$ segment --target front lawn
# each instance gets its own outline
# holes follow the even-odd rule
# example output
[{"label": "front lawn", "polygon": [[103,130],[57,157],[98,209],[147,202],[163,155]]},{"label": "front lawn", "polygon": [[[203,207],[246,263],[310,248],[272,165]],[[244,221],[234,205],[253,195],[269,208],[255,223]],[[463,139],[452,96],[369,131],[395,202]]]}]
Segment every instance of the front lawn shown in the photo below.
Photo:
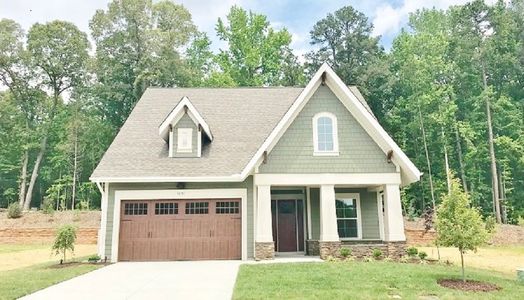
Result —
[{"label": "front lawn", "polygon": [[0,272],[0,299],[16,299],[23,296],[44,288],[91,271],[100,268],[100,265],[86,264],[78,264],[60,268],[54,268],[51,266],[56,266],[56,263],[45,263],[47,264],[42,264]]},{"label": "front lawn", "polygon": [[387,299],[398,295],[403,299],[416,299],[421,296],[437,296],[441,299],[520,299],[524,293],[524,285],[519,285],[514,278],[502,275],[495,275],[488,271],[473,269],[466,269],[466,274],[469,279],[491,282],[501,287],[499,291],[484,293],[463,292],[440,287],[436,281],[441,278],[459,278],[460,274],[459,268],[454,266],[410,264],[403,264],[391,262],[340,262],[336,263],[305,263],[283,264],[254,264],[241,266],[237,279],[233,299]]}]

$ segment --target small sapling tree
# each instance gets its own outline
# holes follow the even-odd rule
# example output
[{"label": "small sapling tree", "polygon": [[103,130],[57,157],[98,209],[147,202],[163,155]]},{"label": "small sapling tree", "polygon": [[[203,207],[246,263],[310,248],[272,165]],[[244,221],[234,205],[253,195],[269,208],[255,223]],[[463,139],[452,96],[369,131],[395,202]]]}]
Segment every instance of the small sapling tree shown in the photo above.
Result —
[{"label": "small sapling tree", "polygon": [[61,264],[66,261],[66,254],[68,250],[74,253],[74,246],[76,239],[76,227],[69,225],[64,225],[58,229],[52,249],[56,255],[62,254]]},{"label": "small sapling tree", "polygon": [[437,241],[439,245],[458,248],[461,257],[462,279],[465,283],[464,260],[463,254],[469,251],[476,251],[478,247],[486,242],[488,238],[488,234],[481,216],[478,210],[470,206],[470,199],[468,194],[463,191],[459,182],[456,178],[452,178],[451,183],[451,188],[450,192],[442,197],[442,201],[437,211],[437,217],[436,221],[437,227]]}]

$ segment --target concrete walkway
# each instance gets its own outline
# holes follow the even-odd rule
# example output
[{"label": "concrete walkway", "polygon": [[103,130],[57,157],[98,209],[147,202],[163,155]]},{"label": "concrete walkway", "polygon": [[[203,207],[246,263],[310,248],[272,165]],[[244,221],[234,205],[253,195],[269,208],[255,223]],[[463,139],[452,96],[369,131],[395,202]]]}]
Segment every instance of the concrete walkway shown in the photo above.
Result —
[{"label": "concrete walkway", "polygon": [[113,264],[47,288],[27,296],[21,299],[50,299],[54,300],[65,299],[198,299],[231,299],[236,278],[241,261],[188,261],[184,262],[125,262]]}]

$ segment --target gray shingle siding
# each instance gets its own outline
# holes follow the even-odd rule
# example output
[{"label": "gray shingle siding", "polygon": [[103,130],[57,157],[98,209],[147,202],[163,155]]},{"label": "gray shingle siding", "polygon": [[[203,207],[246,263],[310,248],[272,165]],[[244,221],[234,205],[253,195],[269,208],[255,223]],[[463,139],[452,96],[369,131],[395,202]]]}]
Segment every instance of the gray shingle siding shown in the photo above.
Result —
[{"label": "gray shingle siding", "polygon": [[[395,165],[387,163],[385,154],[372,139],[358,122],[328,87],[321,85],[287,130],[268,156],[268,164],[262,164],[259,168],[259,173],[386,173],[395,172]],[[338,124],[339,156],[313,156],[313,116],[320,112],[329,112],[336,115]]]},{"label": "gray shingle siding", "polygon": [[[198,145],[197,141],[198,133],[198,129],[196,125],[193,121],[189,116],[190,115],[185,114],[173,127],[174,132],[173,137],[174,138],[173,143],[173,157],[197,157],[198,155],[197,151]],[[178,139],[178,128],[192,128],[192,153],[181,153],[177,152],[178,144],[177,145]]]}]

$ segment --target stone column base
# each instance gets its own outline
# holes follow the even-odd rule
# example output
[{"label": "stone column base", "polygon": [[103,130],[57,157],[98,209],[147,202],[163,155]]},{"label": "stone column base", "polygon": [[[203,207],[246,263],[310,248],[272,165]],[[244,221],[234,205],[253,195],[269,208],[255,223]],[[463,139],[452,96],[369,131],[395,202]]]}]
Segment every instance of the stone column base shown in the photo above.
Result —
[{"label": "stone column base", "polygon": [[274,243],[272,242],[255,242],[255,260],[270,260],[274,258]]},{"label": "stone column base", "polygon": [[326,259],[329,257],[338,257],[340,252],[341,245],[341,241],[319,241],[319,248],[320,258],[322,259]]},{"label": "stone column base", "polygon": [[319,256],[320,254],[319,241],[317,240],[308,240],[306,241],[307,251],[307,255],[314,256]]},{"label": "stone column base", "polygon": [[387,242],[387,250],[388,256],[394,259],[398,259],[405,255],[406,251],[406,241],[397,241],[395,242]]}]

